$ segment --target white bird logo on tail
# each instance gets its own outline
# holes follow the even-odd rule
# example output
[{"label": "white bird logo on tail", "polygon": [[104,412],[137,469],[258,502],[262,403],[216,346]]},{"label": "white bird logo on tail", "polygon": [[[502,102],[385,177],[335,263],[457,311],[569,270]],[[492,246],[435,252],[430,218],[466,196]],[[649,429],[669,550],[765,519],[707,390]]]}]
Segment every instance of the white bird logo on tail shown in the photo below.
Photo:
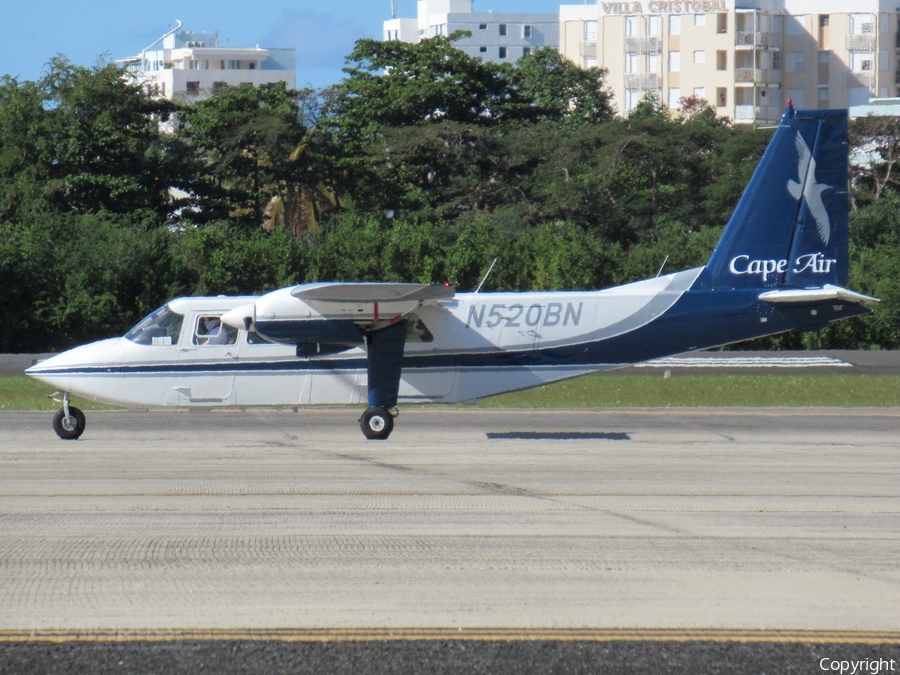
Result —
[{"label": "white bird logo on tail", "polygon": [[822,193],[832,186],[815,182],[816,162],[807,144],[801,135],[797,132],[795,144],[799,154],[798,171],[798,177],[802,183],[792,180],[788,181],[788,190],[793,197],[799,200],[801,196],[805,197],[809,209],[816,222],[818,232],[824,244],[828,245],[831,234],[831,226],[827,211],[822,199]]}]

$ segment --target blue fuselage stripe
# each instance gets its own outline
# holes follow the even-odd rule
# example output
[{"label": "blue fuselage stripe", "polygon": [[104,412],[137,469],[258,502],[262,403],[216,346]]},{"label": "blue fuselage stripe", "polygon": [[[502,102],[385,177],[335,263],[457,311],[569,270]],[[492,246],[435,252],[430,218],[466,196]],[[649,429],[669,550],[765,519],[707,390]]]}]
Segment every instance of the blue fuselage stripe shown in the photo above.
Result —
[{"label": "blue fuselage stripe", "polygon": [[[688,291],[662,316],[634,330],[609,338],[566,345],[515,351],[408,353],[403,357],[403,372],[418,371],[480,369],[565,368],[602,369],[635,363],[686,351],[706,348],[787,331],[819,326],[834,320],[868,313],[869,309],[857,305],[822,303],[777,307],[758,299],[759,289],[744,291]],[[34,370],[33,375],[141,375],[221,373],[268,373],[366,370],[366,356],[343,358],[298,358],[289,360],[204,363],[153,363],[130,365],[76,366]]]}]

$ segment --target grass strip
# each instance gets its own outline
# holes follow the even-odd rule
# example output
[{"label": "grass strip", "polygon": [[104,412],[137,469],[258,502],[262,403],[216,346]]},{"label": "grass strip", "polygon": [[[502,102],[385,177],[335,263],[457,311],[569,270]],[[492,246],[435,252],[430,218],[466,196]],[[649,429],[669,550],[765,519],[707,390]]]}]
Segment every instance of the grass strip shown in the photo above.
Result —
[{"label": "grass strip", "polygon": [[900,406],[900,376],[886,375],[803,374],[799,375],[679,375],[675,373],[670,379],[652,375],[590,375],[529,390],[498,395],[479,401],[479,407],[498,408],[712,407],[817,406],[846,407],[887,407]]},{"label": "grass strip", "polygon": [[[26,376],[8,376],[0,377],[0,410],[46,410],[50,411],[59,409],[61,405],[48,397],[57,390],[51,386]],[[70,403],[83,410],[111,409],[114,407],[73,396]]]},{"label": "grass strip", "polygon": [[[498,395],[481,400],[478,405],[487,408],[597,408],[620,407],[794,407],[817,406],[846,407],[900,407],[900,376],[884,375],[803,374],[799,375],[675,375],[670,378],[646,374],[636,375],[590,375],[529,390]],[[60,405],[48,398],[55,388],[24,376],[0,376],[0,410],[56,410]],[[113,407],[72,396],[73,404],[85,410],[108,409]]]}]

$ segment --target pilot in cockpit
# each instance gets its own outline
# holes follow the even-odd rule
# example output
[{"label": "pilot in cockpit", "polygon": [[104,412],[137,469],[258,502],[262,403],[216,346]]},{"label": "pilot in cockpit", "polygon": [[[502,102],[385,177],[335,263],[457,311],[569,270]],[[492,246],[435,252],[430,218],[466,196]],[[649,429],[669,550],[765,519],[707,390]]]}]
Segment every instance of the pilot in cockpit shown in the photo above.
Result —
[{"label": "pilot in cockpit", "polygon": [[195,343],[202,346],[213,345],[226,345],[234,342],[230,333],[234,332],[229,330],[221,325],[220,317],[216,316],[209,316],[200,318],[197,332],[195,338]]}]

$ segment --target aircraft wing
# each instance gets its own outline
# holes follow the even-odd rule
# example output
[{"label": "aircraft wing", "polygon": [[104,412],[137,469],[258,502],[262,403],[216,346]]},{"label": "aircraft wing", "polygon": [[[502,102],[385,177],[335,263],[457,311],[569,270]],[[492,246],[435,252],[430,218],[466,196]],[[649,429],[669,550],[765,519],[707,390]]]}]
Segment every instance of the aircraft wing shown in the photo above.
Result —
[{"label": "aircraft wing", "polygon": [[858,293],[827,283],[822,289],[800,289],[768,291],[761,294],[758,299],[774,304],[826,301],[841,301],[856,304],[870,304],[880,302],[879,299]]},{"label": "aircraft wing", "polygon": [[435,285],[411,283],[370,283],[328,282],[303,285],[292,290],[291,295],[308,303],[360,303],[423,302],[429,300],[449,300],[455,296],[455,286],[448,284]]},{"label": "aircraft wing", "polygon": [[434,285],[411,283],[359,283],[327,282],[300,286],[293,289],[290,294],[327,318],[351,318],[358,323],[369,323],[396,319],[406,315],[427,304],[434,304],[438,301],[452,299],[455,294],[455,286],[448,284]]}]

